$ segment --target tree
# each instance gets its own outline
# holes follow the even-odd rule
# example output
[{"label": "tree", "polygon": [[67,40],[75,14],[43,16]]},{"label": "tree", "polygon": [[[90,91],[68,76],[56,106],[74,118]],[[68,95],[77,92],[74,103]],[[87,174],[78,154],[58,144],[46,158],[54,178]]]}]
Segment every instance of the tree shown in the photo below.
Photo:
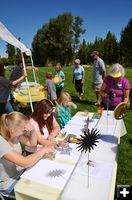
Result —
[{"label": "tree", "polygon": [[93,45],[93,49],[99,51],[99,52],[102,58],[104,54],[104,42],[102,38],[96,37],[95,41]]},{"label": "tree", "polygon": [[85,40],[83,38],[83,41],[81,45],[80,46],[77,57],[79,57],[79,58],[81,61],[81,63],[86,64],[88,63],[88,59],[89,53],[88,55],[89,50],[88,45],[87,45]]},{"label": "tree", "polygon": [[[18,62],[21,58],[21,53],[20,49],[16,48],[16,62]],[[18,38],[19,42],[21,39],[19,36]]]},{"label": "tree", "polygon": [[105,39],[104,40],[104,55],[103,57],[106,63],[110,64],[115,63],[118,61],[118,43],[116,38],[114,34],[113,34],[109,31],[107,34]]},{"label": "tree", "polygon": [[9,63],[14,64],[15,62],[15,47],[12,45],[8,43],[7,42],[6,48],[7,48],[6,52],[8,55],[8,59]]},{"label": "tree", "polygon": [[126,65],[124,66],[129,66],[131,65],[132,67],[132,19],[129,20],[131,21],[129,21],[127,26],[123,29],[121,33],[120,46],[120,55],[121,61]]},{"label": "tree", "polygon": [[83,20],[79,17],[75,18],[74,22],[74,18],[71,13],[65,13],[61,15],[60,16],[59,14],[57,18],[50,19],[49,23],[44,25],[41,29],[37,31],[37,33],[34,37],[32,44],[33,54],[33,56],[35,63],[44,65],[47,61],[52,63],[53,64],[59,62],[63,65],[68,64],[73,60],[74,50],[73,45],[74,47],[79,43],[79,39],[80,35],[83,31],[83,29],[81,29],[81,27]]},{"label": "tree", "polygon": [[74,33],[73,40],[73,50],[76,51],[77,51],[79,46],[80,40],[79,41],[80,35],[85,33],[85,29],[82,29],[81,27],[83,24],[83,20],[80,16],[76,16],[78,17],[75,17],[73,24],[73,35]]}]

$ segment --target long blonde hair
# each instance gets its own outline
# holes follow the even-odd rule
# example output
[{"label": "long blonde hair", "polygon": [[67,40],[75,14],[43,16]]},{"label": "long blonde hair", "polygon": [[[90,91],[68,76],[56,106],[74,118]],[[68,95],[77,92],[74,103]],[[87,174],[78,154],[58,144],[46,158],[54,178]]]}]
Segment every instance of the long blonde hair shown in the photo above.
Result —
[{"label": "long blonde hair", "polygon": [[19,125],[20,127],[24,122],[28,121],[28,118],[23,114],[19,112],[12,112],[8,114],[3,114],[0,119],[0,134],[4,139],[8,140],[10,137],[10,129],[16,130],[14,129],[19,129]]},{"label": "long blonde hair", "polygon": [[71,98],[70,94],[66,92],[62,92],[58,100],[59,105],[60,104],[64,101],[62,100],[66,100],[71,101]]}]

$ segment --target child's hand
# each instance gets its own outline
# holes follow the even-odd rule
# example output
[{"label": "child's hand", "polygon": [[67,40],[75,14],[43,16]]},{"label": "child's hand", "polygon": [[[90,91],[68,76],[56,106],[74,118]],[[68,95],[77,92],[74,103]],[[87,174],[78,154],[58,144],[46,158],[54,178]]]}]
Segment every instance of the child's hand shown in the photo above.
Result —
[{"label": "child's hand", "polygon": [[75,104],[72,102],[68,102],[67,105],[68,106],[70,107],[71,105],[75,110],[77,108],[76,104]]}]

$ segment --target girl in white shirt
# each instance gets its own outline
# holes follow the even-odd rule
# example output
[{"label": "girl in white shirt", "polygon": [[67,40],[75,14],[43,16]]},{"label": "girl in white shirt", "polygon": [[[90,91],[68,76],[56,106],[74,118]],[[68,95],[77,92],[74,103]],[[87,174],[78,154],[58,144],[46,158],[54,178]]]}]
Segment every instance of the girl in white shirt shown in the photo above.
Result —
[{"label": "girl in white shirt", "polygon": [[32,166],[37,162],[43,157],[45,153],[50,152],[54,152],[54,148],[50,146],[51,147],[43,147],[39,149],[40,150],[26,157],[23,157],[20,143],[24,144],[28,146],[32,146],[32,147],[37,145],[37,136],[35,130],[31,124],[30,124],[28,119],[26,116],[19,112],[12,112],[8,114],[3,114],[0,119],[0,190],[2,191],[9,192],[13,189],[12,184],[13,186],[15,181],[16,181],[23,171],[23,169],[27,168]]}]

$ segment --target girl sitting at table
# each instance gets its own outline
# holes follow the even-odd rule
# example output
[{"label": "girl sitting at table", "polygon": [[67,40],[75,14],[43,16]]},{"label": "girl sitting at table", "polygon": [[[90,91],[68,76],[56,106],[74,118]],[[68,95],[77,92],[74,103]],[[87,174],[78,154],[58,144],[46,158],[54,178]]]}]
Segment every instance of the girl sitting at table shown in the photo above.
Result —
[{"label": "girl sitting at table", "polygon": [[59,120],[60,127],[63,128],[68,122],[72,117],[71,112],[72,109],[76,109],[77,108],[76,104],[74,104],[71,100],[71,96],[68,94],[70,93],[64,92],[62,94],[61,92],[60,99],[59,97],[56,109],[56,112],[58,116]]},{"label": "girl sitting at table", "polygon": [[7,193],[10,193],[13,189],[17,179],[18,179],[23,172],[24,169],[32,166],[36,163],[43,157],[45,153],[50,152],[54,152],[54,148],[52,147],[43,147],[33,154],[26,157],[25,158],[22,154],[21,143],[26,145],[29,146],[36,146],[37,142],[37,136],[35,130],[31,124],[29,122],[28,118],[23,114],[19,112],[12,112],[8,114],[3,114],[0,119],[0,191]]},{"label": "girl sitting at table", "polygon": [[53,106],[51,102],[49,100],[45,99],[43,100],[41,100],[36,106],[34,111],[31,115],[30,118],[30,122],[33,126],[37,134],[37,142],[38,144],[34,147],[26,147],[25,149],[26,155],[30,154],[36,151],[40,148],[41,145],[49,145],[54,146],[59,145],[63,147],[66,147],[67,145],[65,142],[61,141],[55,141],[55,137],[59,134],[60,130],[60,127],[52,113],[53,111]]}]

